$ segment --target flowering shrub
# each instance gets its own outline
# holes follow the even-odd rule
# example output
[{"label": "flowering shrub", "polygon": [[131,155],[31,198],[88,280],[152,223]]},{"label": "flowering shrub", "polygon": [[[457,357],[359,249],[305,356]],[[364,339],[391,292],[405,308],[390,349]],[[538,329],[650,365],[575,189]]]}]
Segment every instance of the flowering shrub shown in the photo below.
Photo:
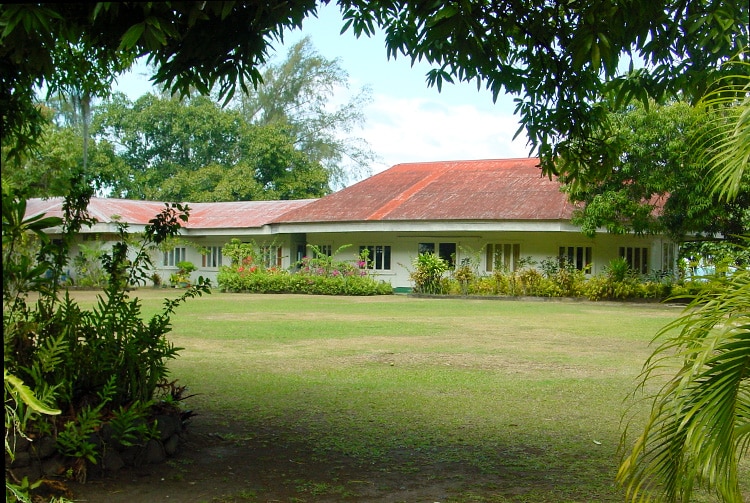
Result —
[{"label": "flowering shrub", "polygon": [[[288,271],[256,261],[256,257],[262,256],[260,247],[254,244],[241,243],[236,239],[224,247],[224,255],[232,258],[232,265],[221,267],[218,276],[218,284],[223,291],[261,293],[288,293],[330,295],[349,295],[356,296],[393,294],[393,289],[389,283],[377,280],[364,269],[366,262],[359,257],[352,261],[341,261],[321,253],[318,248],[311,246],[313,257],[305,257]],[[341,247],[337,253],[347,247]]]}]

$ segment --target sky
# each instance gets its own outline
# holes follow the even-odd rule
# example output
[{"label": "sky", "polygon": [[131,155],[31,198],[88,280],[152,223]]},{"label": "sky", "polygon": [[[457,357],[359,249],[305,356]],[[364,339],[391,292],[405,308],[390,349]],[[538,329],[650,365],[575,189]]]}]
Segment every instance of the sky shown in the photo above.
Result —
[{"label": "sky", "polygon": [[[383,33],[358,39],[349,32],[339,35],[343,22],[337,6],[333,3],[318,8],[318,17],[306,18],[301,30],[285,32],[283,45],[275,44],[278,59],[283,59],[289,47],[308,35],[313,46],[320,55],[330,60],[337,59],[350,78],[350,92],[355,92],[365,86],[371,88],[372,102],[363,109],[366,121],[361,129],[350,134],[366,140],[378,158],[370,167],[370,175],[400,163],[456,160],[527,157],[529,152],[524,132],[512,140],[519,126],[518,117],[513,115],[514,103],[510,97],[500,96],[497,103],[493,103],[491,92],[484,89],[478,91],[476,83],[444,84],[441,92],[426,85],[426,75],[430,68],[427,64],[418,62],[412,67],[410,59],[404,57],[388,60]],[[119,78],[115,89],[134,99],[152,90],[143,66]]]}]

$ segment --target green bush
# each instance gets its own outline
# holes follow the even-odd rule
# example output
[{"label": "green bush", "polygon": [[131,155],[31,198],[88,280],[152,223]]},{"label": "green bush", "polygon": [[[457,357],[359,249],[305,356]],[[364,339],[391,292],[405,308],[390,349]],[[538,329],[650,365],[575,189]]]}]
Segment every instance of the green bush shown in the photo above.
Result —
[{"label": "green bush", "polygon": [[[88,198],[65,202],[72,207],[64,219],[24,218],[25,202],[3,194],[3,319],[5,371],[19,379],[43,405],[60,409],[65,413],[55,416],[32,414],[26,403],[5,387],[6,429],[23,436],[47,434],[55,436],[59,452],[70,457],[76,478],[85,480],[86,462],[96,462],[103,447],[92,442],[90,437],[115,410],[151,402],[157,389],[168,375],[167,361],[177,355],[178,349],[166,338],[175,308],[188,298],[208,292],[209,284],[200,278],[197,285],[177,299],[165,301],[163,310],[145,322],[142,317],[140,300],[128,298],[128,289],[134,285],[144,284],[153,269],[148,252],[150,247],[177,233],[180,220],[187,219],[187,209],[177,205],[169,206],[148,225],[139,249],[131,250],[129,236],[124,225],[119,228],[120,239],[109,252],[101,254],[102,268],[110,281],[91,310],[81,309],[66,293],[60,294],[60,279],[65,268],[70,239],[82,225]],[[21,245],[30,232],[39,237],[38,259],[34,260]],[[65,229],[62,246],[51,242],[44,231],[60,225]],[[13,458],[12,448],[6,442],[6,452]],[[35,303],[28,299],[31,293],[36,297]]]},{"label": "green bush", "polygon": [[363,296],[393,294],[393,289],[389,283],[377,280],[368,274],[367,270],[362,268],[366,262],[360,258],[349,262],[335,259],[335,255],[347,247],[342,247],[331,257],[321,254],[317,248],[311,247],[314,257],[305,257],[289,271],[283,270],[273,267],[264,267],[256,258],[262,248],[254,244],[231,242],[225,249],[225,254],[233,259],[232,265],[221,267],[217,277],[218,284],[223,291],[255,293],[281,293],[327,295],[340,295]]},{"label": "green bush", "polygon": [[413,289],[415,293],[433,294],[444,294],[450,292],[450,284],[443,282],[443,274],[449,269],[449,265],[444,259],[433,253],[421,253],[413,261],[414,270],[410,274],[410,278],[414,284]]}]

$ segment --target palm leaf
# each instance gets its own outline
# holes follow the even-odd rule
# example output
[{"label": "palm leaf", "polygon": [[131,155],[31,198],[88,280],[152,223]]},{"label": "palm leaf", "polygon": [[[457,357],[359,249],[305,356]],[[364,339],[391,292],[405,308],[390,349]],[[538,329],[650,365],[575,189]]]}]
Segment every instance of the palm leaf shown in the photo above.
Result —
[{"label": "palm leaf", "polygon": [[750,163],[750,62],[736,62],[732,64],[742,72],[719,80],[714,90],[706,95],[697,105],[705,109],[709,118],[707,126],[691,145],[700,160],[713,172],[716,192],[724,199],[731,200],[739,193],[741,181]]},{"label": "palm leaf", "polygon": [[653,398],[652,411],[646,426],[620,467],[617,478],[625,487],[629,501],[689,501],[694,488],[700,486],[715,492],[724,502],[742,502],[738,477],[738,459],[749,451],[750,437],[750,271],[738,270],[731,278],[720,278],[715,286],[696,296],[682,316],[662,329],[656,337],[664,340],[646,363],[642,377],[643,386],[676,360],[682,363],[678,371]]}]

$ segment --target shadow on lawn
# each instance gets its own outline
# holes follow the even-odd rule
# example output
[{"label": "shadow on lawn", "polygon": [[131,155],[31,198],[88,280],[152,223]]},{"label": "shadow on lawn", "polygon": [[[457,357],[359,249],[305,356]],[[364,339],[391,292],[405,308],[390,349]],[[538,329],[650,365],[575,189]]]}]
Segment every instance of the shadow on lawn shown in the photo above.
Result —
[{"label": "shadow on lawn", "polygon": [[308,437],[308,426],[293,427],[237,421],[226,417],[197,416],[188,429],[182,451],[169,463],[119,471],[108,477],[71,487],[78,501],[117,503],[162,501],[227,503],[232,502],[324,502],[345,501],[390,503],[407,502],[622,501],[622,494],[606,480],[594,481],[590,477],[612,479],[616,466],[600,466],[601,455],[592,456],[587,452],[548,453],[542,448],[525,446],[521,430],[514,445],[475,445],[460,443],[423,442],[419,447],[398,446],[382,451],[348,454]]}]

